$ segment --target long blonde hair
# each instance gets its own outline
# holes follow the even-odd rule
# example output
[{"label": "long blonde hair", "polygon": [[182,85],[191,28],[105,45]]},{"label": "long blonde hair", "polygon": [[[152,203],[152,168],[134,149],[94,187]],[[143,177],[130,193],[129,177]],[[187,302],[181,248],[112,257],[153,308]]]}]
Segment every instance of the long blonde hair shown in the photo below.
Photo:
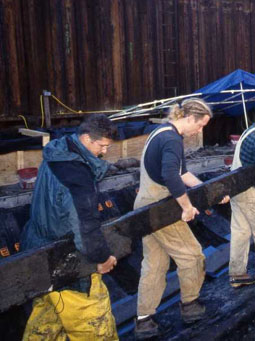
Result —
[{"label": "long blonde hair", "polygon": [[192,115],[194,116],[196,120],[198,120],[202,118],[202,116],[207,115],[211,118],[213,114],[210,107],[204,100],[197,98],[192,98],[184,100],[179,106],[179,104],[175,104],[172,108],[168,116],[168,120],[175,121],[185,117]]}]

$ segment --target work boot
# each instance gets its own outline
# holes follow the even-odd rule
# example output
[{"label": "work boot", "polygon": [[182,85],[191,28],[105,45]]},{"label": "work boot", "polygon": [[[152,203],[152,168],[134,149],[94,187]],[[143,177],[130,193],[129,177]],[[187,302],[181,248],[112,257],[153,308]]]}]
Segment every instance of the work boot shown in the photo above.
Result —
[{"label": "work boot", "polygon": [[185,323],[192,323],[201,319],[204,317],[206,309],[204,304],[200,303],[198,299],[197,299],[187,303],[181,303],[180,301],[180,309],[182,318]]},{"label": "work boot", "polygon": [[159,335],[159,329],[158,324],[154,321],[153,320],[151,316],[148,316],[148,317],[141,319],[138,320],[137,318],[135,321],[135,335],[137,340],[139,340],[154,337]]},{"label": "work boot", "polygon": [[244,275],[231,276],[230,279],[230,285],[234,288],[238,288],[247,285],[251,285],[255,283],[255,277],[248,274],[244,274]]}]

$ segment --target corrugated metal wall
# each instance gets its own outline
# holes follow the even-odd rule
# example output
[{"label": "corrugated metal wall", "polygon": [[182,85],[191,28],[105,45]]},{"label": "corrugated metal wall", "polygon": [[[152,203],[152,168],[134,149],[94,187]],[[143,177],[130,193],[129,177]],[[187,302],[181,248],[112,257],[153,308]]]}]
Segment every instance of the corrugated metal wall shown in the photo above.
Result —
[{"label": "corrugated metal wall", "polygon": [[[69,106],[78,110],[109,109],[120,108],[124,105],[128,105],[190,92],[238,68],[253,72],[255,68],[254,52],[255,46],[255,32],[253,28],[255,23],[255,0],[0,0],[0,116],[13,117],[20,113],[25,114],[40,115],[40,106],[39,97],[43,89],[47,89]],[[53,108],[56,112],[59,108],[54,104]]]}]

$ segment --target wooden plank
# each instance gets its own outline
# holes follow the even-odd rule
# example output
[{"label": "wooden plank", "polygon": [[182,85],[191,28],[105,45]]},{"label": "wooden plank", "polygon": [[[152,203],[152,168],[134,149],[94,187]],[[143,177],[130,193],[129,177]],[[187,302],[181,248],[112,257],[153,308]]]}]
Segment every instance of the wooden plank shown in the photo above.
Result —
[{"label": "wooden plank", "polygon": [[17,173],[12,171],[8,171],[4,173],[2,173],[0,175],[0,186],[3,186],[16,184],[20,181],[19,180]]},{"label": "wooden plank", "polygon": [[128,140],[123,140],[122,143],[122,158],[126,158],[127,156],[127,145],[128,141],[127,143]]},{"label": "wooden plank", "polygon": [[235,23],[233,19],[235,15],[234,10],[234,3],[230,0],[226,0],[228,1],[224,1],[224,6],[222,6],[222,18],[221,16],[222,22],[221,26],[222,28],[222,33],[223,31],[221,42],[222,40],[222,48],[224,51],[222,65],[224,65],[224,74],[226,74],[231,71],[236,69],[235,64],[235,53],[230,54],[226,52],[231,50],[234,45],[237,49],[237,47],[235,43],[235,35],[236,37],[235,28]]},{"label": "wooden plank", "polygon": [[27,151],[23,151],[13,152],[5,154],[0,155],[0,186],[3,186],[18,183],[19,180],[17,174],[17,169],[21,168],[32,167],[39,167],[42,160],[42,150],[31,150]]},{"label": "wooden plank", "polygon": [[24,151],[17,151],[17,170],[24,168]]},{"label": "wooden plank", "polygon": [[37,112],[40,112],[40,104],[39,97],[44,84],[47,84],[46,69],[47,71],[46,60],[46,54],[44,34],[44,13],[43,6],[36,1],[30,0],[22,3],[22,19],[23,23],[21,27],[23,30],[23,39],[26,67],[26,85],[23,86],[29,89],[28,100],[29,107],[24,111],[27,113],[34,113],[34,116],[39,116]]},{"label": "wooden plank", "polygon": [[97,83],[95,80],[95,74],[97,74],[97,70],[95,61],[97,57],[95,24],[96,20],[96,12],[94,9],[96,5],[96,2],[78,1],[76,7],[76,29],[78,37],[79,45],[79,52],[77,55],[77,59],[76,63],[79,74],[84,76],[78,78],[80,94],[80,108],[85,108],[88,110],[95,108],[97,101]]},{"label": "wooden plank", "polygon": [[[95,266],[88,263],[84,258],[73,252],[74,246],[72,240],[65,240],[42,248],[8,257],[0,262],[0,312],[7,310],[12,306],[24,303],[26,300],[37,296],[41,294],[62,286],[75,279],[89,274],[95,270]],[[118,219],[103,225],[102,229],[106,239],[111,249],[118,259],[124,257],[132,252],[131,246],[133,238],[144,236],[153,232],[180,219],[181,215],[181,209],[174,198],[169,197],[161,201],[136,210],[125,215]],[[226,175],[221,176],[208,181],[188,191],[190,197],[193,205],[201,211],[219,202],[225,194],[229,194],[231,197],[246,190],[250,187],[255,184],[255,166],[251,167],[241,168]]]},{"label": "wooden plank", "polygon": [[[199,82],[197,84],[197,88],[203,86],[212,80],[217,79],[222,73],[223,62],[222,57],[223,50],[222,45],[222,39],[220,35],[220,23],[218,6],[219,8],[219,2],[217,1],[208,2],[207,0],[200,0],[200,5],[198,9],[199,11],[198,15],[199,31],[199,54],[197,57],[200,70]],[[210,37],[210,44],[208,44],[208,37]],[[212,64],[215,67],[211,67]]]},{"label": "wooden plank", "polygon": [[119,159],[124,157],[140,159],[141,157],[142,152],[144,144],[148,136],[147,134],[127,139],[128,140],[117,141],[112,144],[105,157],[105,159],[111,162],[115,162]]},{"label": "wooden plank", "polygon": [[0,9],[4,10],[4,14],[3,18],[4,20],[3,25],[5,28],[5,37],[7,44],[5,44],[6,51],[8,54],[8,80],[11,85],[10,92],[11,90],[11,95],[8,99],[13,103],[11,103],[15,108],[19,108],[21,103],[21,99],[19,73],[19,62],[18,58],[19,52],[17,49],[18,48],[16,40],[17,21],[18,13],[15,12],[15,6],[16,8],[15,2],[8,0],[2,3],[3,8]]},{"label": "wooden plank", "polygon": [[75,27],[74,10],[75,2],[69,0],[65,0],[67,1],[61,2],[62,8],[62,24],[64,43],[65,73],[64,71],[65,85],[64,84],[67,101],[67,105],[75,110],[76,103],[77,99],[76,94],[76,70],[75,66],[77,46],[77,36],[75,33]]},{"label": "wooden plank", "polygon": [[112,40],[112,60],[111,60],[113,68],[113,85],[112,90],[113,88],[115,107],[120,108],[123,102],[123,69],[124,47],[123,37],[124,35],[124,23],[122,9],[122,4],[117,0],[113,0],[111,8],[111,23],[113,27]]},{"label": "wooden plank", "polygon": [[[34,137],[38,136],[42,136],[42,146],[44,147],[50,140],[50,134],[46,132],[42,132],[40,131],[22,128],[20,128],[19,131],[22,135],[30,136]],[[48,128],[50,127],[51,123],[49,104],[49,99],[48,97],[44,95],[44,103],[46,126]]]},{"label": "wooden plank", "polygon": [[42,162],[42,150],[29,150],[24,152],[24,167],[39,167],[41,162]]},{"label": "wooden plank", "polygon": [[13,152],[9,153],[0,155],[0,186],[3,186],[9,184],[13,184],[18,183],[17,168],[17,152]]},{"label": "wooden plank", "polygon": [[[45,16],[45,20],[47,20],[45,24],[46,34],[46,39],[48,39],[47,44],[49,47],[47,51],[47,61],[50,60],[47,64],[48,80],[48,84],[52,84],[49,87],[54,95],[59,98],[63,101],[66,101],[64,86],[65,82],[66,81],[64,77],[65,73],[63,71],[65,67],[65,60],[63,56],[64,52],[64,41],[62,25],[61,26],[63,15],[62,2],[58,1],[45,1],[48,3],[49,9],[48,15]],[[55,101],[51,101],[52,111],[54,110],[54,113],[58,113],[61,108]],[[52,63],[52,69],[50,67]],[[50,33],[48,30],[49,27]]]},{"label": "wooden plank", "polygon": [[[198,42],[196,41],[197,35],[197,29],[195,26],[195,32],[190,28],[194,28],[194,21],[196,21],[196,14],[196,10],[192,11],[191,7],[191,1],[187,0],[179,0],[178,3],[179,14],[178,18],[179,22],[179,27],[183,27],[179,32],[179,66],[180,88],[180,93],[189,93],[193,90],[200,87],[195,86],[196,73],[197,69],[195,70],[196,65],[194,61],[194,49],[198,47]],[[195,14],[194,18],[192,14]],[[194,4],[193,0],[192,4]]]},{"label": "wooden plank", "polygon": [[49,133],[45,132],[38,131],[36,130],[27,129],[23,128],[19,128],[19,133],[21,133],[23,135],[35,137],[36,136],[43,136],[48,137],[49,135]]},{"label": "wooden plank", "polygon": [[17,167],[17,152],[10,152],[12,153],[2,154],[0,156],[0,174],[6,173],[9,172],[16,171]]},{"label": "wooden plank", "polygon": [[154,87],[155,85],[156,98],[164,98],[164,82],[162,82],[163,77],[164,73],[164,65],[163,46],[164,48],[163,31],[162,21],[163,15],[163,5],[162,1],[154,1],[155,13],[155,26],[152,32],[153,36],[154,47],[155,55],[153,68],[155,73],[155,78]]},{"label": "wooden plank", "polygon": [[126,81],[128,101],[127,104],[131,104],[141,102],[142,87],[141,84],[143,84],[141,74],[143,67],[141,66],[143,62],[143,57],[141,49],[141,16],[139,12],[139,8],[145,4],[132,0],[125,0],[125,10],[126,32],[126,47],[125,45],[126,53],[126,71],[127,79]]}]

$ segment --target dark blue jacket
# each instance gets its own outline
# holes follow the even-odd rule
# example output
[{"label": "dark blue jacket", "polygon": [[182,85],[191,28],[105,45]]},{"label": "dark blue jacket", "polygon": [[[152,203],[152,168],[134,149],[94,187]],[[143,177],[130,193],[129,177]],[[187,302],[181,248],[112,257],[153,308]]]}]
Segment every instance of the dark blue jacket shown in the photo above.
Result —
[{"label": "dark blue jacket", "polygon": [[24,229],[21,239],[21,250],[24,250],[36,247],[40,247],[48,243],[59,239],[69,233],[74,233],[74,241],[77,249],[88,257],[89,261],[95,263],[102,263],[107,260],[111,253],[106,243],[103,235],[100,229],[100,217],[98,209],[98,195],[97,182],[101,180],[105,174],[109,165],[107,162],[96,157],[86,149],[80,141],[77,135],[73,135],[54,140],[47,144],[43,152],[43,161],[40,167],[33,195],[30,218]]}]

